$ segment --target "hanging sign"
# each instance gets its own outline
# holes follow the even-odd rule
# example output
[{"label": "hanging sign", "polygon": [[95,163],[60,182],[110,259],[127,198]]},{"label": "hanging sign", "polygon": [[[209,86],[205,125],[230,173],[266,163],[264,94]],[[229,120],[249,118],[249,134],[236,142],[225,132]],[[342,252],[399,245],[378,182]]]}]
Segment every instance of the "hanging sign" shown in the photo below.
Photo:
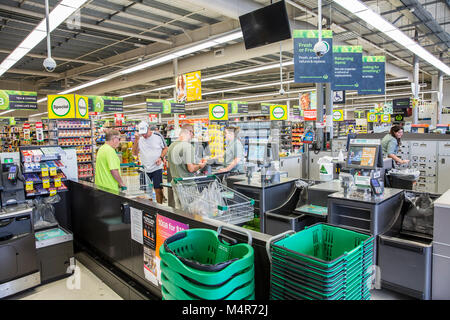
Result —
[{"label": "hanging sign", "polygon": [[299,99],[300,101],[300,105],[302,110],[309,110],[316,109],[317,105],[317,98],[316,91],[313,91],[309,92],[301,93]]},{"label": "hanging sign", "polygon": [[345,90],[334,90],[333,93],[333,104],[345,104]]},{"label": "hanging sign", "polygon": [[88,98],[83,96],[77,95],[75,95],[76,109],[76,118],[85,119],[89,119],[88,104]]},{"label": "hanging sign", "polygon": [[303,111],[304,117],[304,121],[316,121],[317,119],[317,110],[305,110]]},{"label": "hanging sign", "polygon": [[101,96],[87,96],[88,100],[89,111],[90,110],[96,112],[123,112],[123,98],[119,97]]},{"label": "hanging sign", "polygon": [[300,106],[293,106],[292,109],[292,113],[294,117],[300,117],[301,115],[301,110]]},{"label": "hanging sign", "polygon": [[378,120],[378,116],[377,114],[373,112],[369,112],[368,114],[367,112],[367,121],[370,122],[377,122]]},{"label": "hanging sign", "polygon": [[333,115],[332,113],[333,121],[343,121],[344,119],[344,111],[342,110],[333,110]]},{"label": "hanging sign", "polygon": [[283,120],[287,120],[288,118],[288,112],[287,105],[271,105],[270,108],[270,120],[274,121]]},{"label": "hanging sign", "polygon": [[149,120],[151,123],[158,122],[158,115],[156,114],[149,114]]},{"label": "hanging sign", "polygon": [[333,46],[334,74],[332,85],[332,90],[358,90],[362,77],[362,46]]},{"label": "hanging sign", "polygon": [[216,121],[221,121],[228,120],[228,104],[209,104],[209,120]]},{"label": "hanging sign", "polygon": [[185,103],[170,102],[170,109],[172,114],[184,114],[185,112]]},{"label": "hanging sign", "polygon": [[147,112],[148,112],[152,114],[159,114],[163,113],[164,104],[165,100],[149,99],[146,100]]},{"label": "hanging sign", "polygon": [[264,115],[270,115],[270,105],[272,104],[268,103],[261,103],[261,114]]},{"label": "hanging sign", "polygon": [[122,124],[124,120],[124,114],[122,113],[117,113],[119,114],[114,114],[114,117],[115,125],[119,126],[122,125]]},{"label": "hanging sign", "polygon": [[386,56],[362,56],[362,77],[360,85],[358,88],[358,95],[379,94],[385,94],[385,68]]},{"label": "hanging sign", "polygon": [[247,102],[237,101],[219,101],[219,103],[229,104],[228,105],[228,110],[229,114],[241,114],[248,113],[248,104]]},{"label": "hanging sign", "polygon": [[294,83],[321,83],[332,82],[333,74],[333,65],[332,36],[333,34],[331,30],[322,30],[322,38],[324,49],[324,54],[320,57],[314,52],[314,47],[318,41],[319,35],[319,30],[293,30],[294,48]]},{"label": "hanging sign", "polygon": [[404,116],[401,114],[395,114],[394,117],[395,121],[396,121],[400,122],[404,120]]},{"label": "hanging sign", "polygon": [[0,110],[14,109],[33,110],[37,109],[37,92],[20,91],[6,90],[0,90]]},{"label": "hanging sign", "polygon": [[389,114],[383,114],[379,117],[381,118],[381,122],[386,123],[392,122],[391,121],[391,115]]},{"label": "hanging sign", "polygon": [[393,106],[392,102],[386,102],[383,106],[383,113],[386,114],[391,114],[395,113],[393,111]]},{"label": "hanging sign", "polygon": [[176,88],[176,98],[177,102],[195,101],[202,100],[201,91],[201,71],[197,71],[189,73],[180,75],[179,74],[176,78],[175,84]]},{"label": "hanging sign", "polygon": [[23,138],[25,141],[29,141],[31,140],[31,136],[30,125],[29,123],[25,123],[23,126]]},{"label": "hanging sign", "polygon": [[75,118],[75,94],[69,94],[67,95],[48,95],[47,99],[48,103],[48,115],[49,119],[58,119],[71,118]]},{"label": "hanging sign", "polygon": [[354,118],[357,119],[361,119],[365,118],[365,111],[361,110],[355,110],[354,113]]}]

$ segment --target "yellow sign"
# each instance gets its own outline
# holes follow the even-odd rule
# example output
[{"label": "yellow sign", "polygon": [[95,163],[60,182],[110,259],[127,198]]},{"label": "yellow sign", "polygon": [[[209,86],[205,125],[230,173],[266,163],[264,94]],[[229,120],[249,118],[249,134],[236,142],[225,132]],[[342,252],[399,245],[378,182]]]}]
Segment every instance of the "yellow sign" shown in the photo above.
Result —
[{"label": "yellow sign", "polygon": [[186,101],[195,101],[202,100],[201,79],[201,71],[197,71],[195,72],[187,73],[186,76]]},{"label": "yellow sign", "polygon": [[71,118],[75,118],[75,94],[69,94],[67,95],[48,95],[48,115],[49,119],[58,119]]},{"label": "yellow sign", "polygon": [[378,120],[378,115],[372,112],[371,112],[367,114],[367,121],[370,122],[377,122]]},{"label": "yellow sign", "polygon": [[333,121],[343,121],[344,119],[344,114],[343,110],[334,110],[332,115],[333,119]]},{"label": "yellow sign", "polygon": [[48,177],[49,173],[49,171],[47,167],[43,167],[45,168],[41,168],[41,173],[42,177]]},{"label": "yellow sign", "polygon": [[44,188],[46,189],[50,187],[50,180],[48,179],[43,179],[42,181],[43,185],[43,189]]},{"label": "yellow sign", "polygon": [[26,191],[33,191],[34,189],[33,185],[33,181],[26,181]]},{"label": "yellow sign", "polygon": [[49,190],[50,192],[50,196],[55,196],[57,192],[57,190],[55,189],[51,189]]},{"label": "yellow sign", "polygon": [[209,120],[216,121],[228,120],[228,104],[209,104]]},{"label": "yellow sign", "polygon": [[56,167],[50,167],[50,176],[55,176],[57,175],[57,171]]},{"label": "yellow sign", "polygon": [[391,122],[391,115],[389,114],[382,114],[381,117],[381,122],[387,123]]},{"label": "yellow sign", "polygon": [[76,118],[87,119],[89,119],[88,100],[88,97],[81,96],[79,95],[75,95],[76,109]]},{"label": "yellow sign", "polygon": [[55,178],[54,181],[54,186],[57,187],[61,187],[61,178]]},{"label": "yellow sign", "polygon": [[287,120],[288,118],[288,114],[287,105],[271,105],[270,108],[270,120],[275,120],[273,121],[282,120]]}]

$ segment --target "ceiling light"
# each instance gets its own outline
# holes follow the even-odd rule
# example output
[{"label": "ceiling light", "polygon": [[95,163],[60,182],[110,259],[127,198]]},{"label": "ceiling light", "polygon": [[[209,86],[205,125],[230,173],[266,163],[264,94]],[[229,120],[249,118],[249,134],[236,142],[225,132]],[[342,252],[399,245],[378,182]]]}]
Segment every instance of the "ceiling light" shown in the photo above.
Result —
[{"label": "ceiling light", "polygon": [[12,110],[8,110],[1,113],[0,114],[1,115],[2,115],[15,111],[14,109]]}]

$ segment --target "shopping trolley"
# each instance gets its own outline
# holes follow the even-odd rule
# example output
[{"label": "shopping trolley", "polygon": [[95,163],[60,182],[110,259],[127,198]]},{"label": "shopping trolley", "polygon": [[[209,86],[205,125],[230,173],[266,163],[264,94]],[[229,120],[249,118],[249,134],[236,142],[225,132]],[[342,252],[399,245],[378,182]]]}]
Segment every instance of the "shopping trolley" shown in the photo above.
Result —
[{"label": "shopping trolley", "polygon": [[144,170],[143,166],[136,165],[136,164],[131,163],[129,164],[121,164],[121,177],[124,183],[127,188],[124,192],[128,197],[145,197],[152,198],[152,191],[153,187],[150,180]]},{"label": "shopping trolley", "polygon": [[220,182],[215,175],[206,176],[187,178],[174,178],[172,186],[179,200],[182,209],[192,214],[197,214],[232,224],[242,224],[251,220],[254,218],[254,200],[249,198],[244,195],[229,188]]}]

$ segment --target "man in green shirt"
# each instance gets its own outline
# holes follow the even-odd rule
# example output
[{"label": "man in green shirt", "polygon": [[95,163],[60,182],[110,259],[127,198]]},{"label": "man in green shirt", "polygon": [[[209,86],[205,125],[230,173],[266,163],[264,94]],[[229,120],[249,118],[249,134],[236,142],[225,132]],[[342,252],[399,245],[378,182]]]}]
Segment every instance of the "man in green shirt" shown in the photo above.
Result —
[{"label": "man in green shirt", "polygon": [[110,130],[106,132],[105,139],[106,141],[104,145],[100,147],[97,153],[95,172],[95,184],[100,187],[108,189],[112,191],[118,192],[120,186],[121,190],[127,190],[122,180],[119,172],[120,168],[120,160],[116,153],[115,149],[120,145],[120,133],[116,130]]}]

